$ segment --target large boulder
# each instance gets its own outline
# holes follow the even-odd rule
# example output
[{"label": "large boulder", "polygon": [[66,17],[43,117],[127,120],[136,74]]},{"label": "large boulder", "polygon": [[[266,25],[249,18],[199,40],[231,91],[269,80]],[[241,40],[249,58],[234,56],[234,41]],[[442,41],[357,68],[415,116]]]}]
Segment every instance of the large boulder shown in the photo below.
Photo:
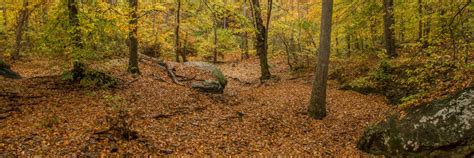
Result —
[{"label": "large boulder", "polygon": [[213,93],[223,93],[225,87],[223,87],[220,83],[213,80],[206,80],[204,81],[200,81],[194,82],[191,84],[191,88],[195,89],[202,92]]},{"label": "large boulder", "polygon": [[474,152],[474,87],[470,87],[450,97],[427,104],[408,109],[400,114],[394,115],[389,117],[385,120],[367,129],[358,143],[358,148],[366,152],[379,155],[400,156],[417,156],[456,157],[464,157],[473,156]]},{"label": "large boulder", "polygon": [[21,76],[17,73],[12,70],[11,71],[10,65],[6,64],[4,61],[0,60],[0,76],[3,76],[7,78],[16,79],[21,79]]},{"label": "large boulder", "polygon": [[227,80],[221,70],[215,65],[210,63],[204,62],[187,62],[186,61],[185,66],[189,68],[190,67],[195,68],[201,70],[199,71],[195,71],[193,75],[197,75],[202,81],[191,82],[191,88],[195,89],[199,91],[211,93],[223,93],[228,81]]}]

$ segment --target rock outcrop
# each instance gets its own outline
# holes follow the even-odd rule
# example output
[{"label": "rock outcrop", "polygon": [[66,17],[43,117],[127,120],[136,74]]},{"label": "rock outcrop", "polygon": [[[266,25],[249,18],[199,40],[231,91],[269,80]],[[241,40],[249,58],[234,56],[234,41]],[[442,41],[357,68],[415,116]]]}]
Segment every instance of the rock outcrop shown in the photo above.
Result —
[{"label": "rock outcrop", "polygon": [[459,157],[472,156],[474,152],[474,87],[470,87],[450,97],[427,104],[408,109],[401,114],[390,116],[385,120],[367,129],[358,143],[358,148],[368,153],[393,156],[424,156]]}]

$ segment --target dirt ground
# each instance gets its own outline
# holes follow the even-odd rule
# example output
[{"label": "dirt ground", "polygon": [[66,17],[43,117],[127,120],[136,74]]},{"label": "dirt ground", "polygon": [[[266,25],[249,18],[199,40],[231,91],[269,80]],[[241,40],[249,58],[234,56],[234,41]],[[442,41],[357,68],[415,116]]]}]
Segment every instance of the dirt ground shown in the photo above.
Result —
[{"label": "dirt ground", "polygon": [[[124,81],[127,85],[112,89],[86,89],[64,84],[58,75],[62,72],[60,65],[49,60],[34,59],[14,63],[12,67],[24,77],[20,80],[11,80],[0,77],[0,155],[103,155],[107,154],[128,155],[140,154],[159,155],[295,155],[338,156],[358,156],[365,155],[356,149],[357,140],[368,125],[383,119],[384,114],[392,110],[382,97],[374,95],[364,95],[349,91],[337,90],[331,80],[328,91],[328,116],[323,120],[315,120],[306,115],[312,81],[311,73],[289,73],[282,60],[272,63],[272,72],[275,78],[262,84],[258,81],[259,67],[256,59],[239,62],[230,62],[219,65],[229,81],[224,94],[208,94],[195,91],[186,86],[174,85],[162,69],[146,64],[140,64],[142,75],[136,80],[126,73],[127,60],[113,60],[96,67],[110,72]],[[125,139],[115,132],[106,130],[122,116],[132,132],[131,136]],[[175,74],[186,74],[177,70]]]}]

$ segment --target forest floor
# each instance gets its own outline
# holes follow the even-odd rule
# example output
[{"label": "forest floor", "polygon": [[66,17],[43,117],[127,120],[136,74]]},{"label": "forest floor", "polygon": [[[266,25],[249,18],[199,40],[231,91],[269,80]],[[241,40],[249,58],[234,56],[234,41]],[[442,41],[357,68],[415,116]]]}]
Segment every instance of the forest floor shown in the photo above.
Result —
[{"label": "forest floor", "polygon": [[[23,76],[23,80],[12,80],[0,78],[0,155],[64,155],[143,154],[164,155],[168,154],[187,155],[209,154],[214,155],[286,155],[290,154],[336,156],[349,156],[365,154],[356,149],[356,144],[365,127],[382,119],[392,108],[386,104],[383,97],[375,95],[363,95],[355,92],[337,90],[336,85],[330,80],[328,92],[328,116],[322,120],[315,120],[306,115],[306,111],[311,91],[312,73],[290,73],[282,60],[273,60],[271,72],[277,77],[260,85],[258,60],[252,59],[241,62],[227,62],[219,66],[230,81],[223,94],[207,94],[193,90],[188,87],[173,84],[162,69],[144,64],[140,64],[142,75],[136,80],[126,73],[126,60],[113,60],[99,66],[126,81],[128,85],[114,89],[101,89],[91,90],[66,85],[60,80],[61,64],[47,59],[31,59],[14,63],[13,68]],[[134,130],[128,140],[122,138],[115,133],[107,130],[114,121],[117,128]],[[120,115],[120,111],[126,111],[127,115]],[[119,126],[122,119],[125,125]],[[177,74],[184,73],[177,70]],[[157,76],[163,79],[158,81]]]}]

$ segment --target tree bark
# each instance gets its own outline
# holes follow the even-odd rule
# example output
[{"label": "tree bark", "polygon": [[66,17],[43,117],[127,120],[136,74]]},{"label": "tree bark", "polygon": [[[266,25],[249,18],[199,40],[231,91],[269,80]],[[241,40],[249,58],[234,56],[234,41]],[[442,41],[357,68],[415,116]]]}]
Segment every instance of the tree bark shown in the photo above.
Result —
[{"label": "tree bark", "polygon": [[243,45],[242,43],[243,47],[243,52],[242,59],[249,59],[250,57],[249,53],[248,38],[248,34],[246,31],[243,35]]},{"label": "tree bark", "polygon": [[[7,23],[8,25],[7,12],[7,4],[5,0],[3,3],[3,10],[2,8],[4,22],[3,24],[5,29],[4,40],[6,42],[8,42],[8,27]],[[0,60],[3,59],[4,59],[4,53],[7,49],[7,44],[5,43],[2,49],[2,53],[0,53]]]},{"label": "tree bark", "polygon": [[188,47],[187,38],[188,40],[188,35],[185,31],[184,45],[181,52],[180,53],[182,57],[183,62],[187,62],[188,61],[186,55],[187,57],[188,52],[187,54]]},{"label": "tree bark", "polygon": [[269,68],[267,56],[267,38],[266,40],[267,35],[266,34],[267,32],[262,20],[261,15],[261,10],[259,0],[251,0],[252,4],[252,8],[253,16],[255,20],[256,30],[257,28],[255,46],[257,50],[257,53],[260,59],[261,75],[260,80],[267,80],[271,78],[271,74],[269,70]]},{"label": "tree bark", "polygon": [[7,30],[7,25],[8,27],[7,23],[8,25],[7,12],[7,4],[5,0],[3,3],[3,14],[4,22],[5,30]]},{"label": "tree bark", "polygon": [[269,33],[270,25],[271,17],[273,2],[272,0],[268,0],[268,5],[267,14],[266,21],[266,25],[265,40],[266,40],[265,42],[266,49],[268,52],[268,45]]},{"label": "tree bark", "polygon": [[78,10],[77,3],[79,3],[75,0],[68,0],[69,21],[73,31],[72,36],[72,42],[75,48],[82,48],[81,39],[79,27]]},{"label": "tree bark", "polygon": [[281,41],[284,45],[285,47],[285,51],[287,55],[287,63],[291,71],[295,70],[294,69],[293,66],[291,62],[291,56],[290,47],[283,34],[279,36]]},{"label": "tree bark", "polygon": [[214,40],[213,55],[214,53],[213,59],[213,63],[217,63],[217,57],[218,53],[217,51],[218,45],[217,41],[218,43],[217,28],[218,30],[217,17],[218,16],[214,15],[213,26],[214,36]]},{"label": "tree bark", "polygon": [[176,9],[175,26],[175,46],[176,62],[180,62],[179,56],[180,52],[179,53],[180,43],[179,31],[180,27],[180,16],[181,4],[181,0],[176,0]]},{"label": "tree bark", "polygon": [[217,53],[218,43],[218,38],[217,34],[218,24],[218,17],[216,13],[209,5],[207,1],[208,0],[202,0],[202,2],[208,9],[213,17],[213,24],[214,40],[213,45],[214,43],[213,50],[213,63],[217,63],[217,59],[218,51]]},{"label": "tree bark", "polygon": [[320,43],[320,51],[318,55],[318,61],[315,74],[315,79],[313,84],[312,91],[309,108],[308,112],[310,116],[316,119],[323,119],[326,115],[326,94],[327,84],[328,68],[330,51],[331,37],[331,28],[332,18],[333,4],[333,0],[322,0],[322,16],[321,20]]},{"label": "tree bark", "polygon": [[423,36],[423,19],[422,4],[422,0],[418,0],[418,41],[420,41],[421,43]]},{"label": "tree bark", "polygon": [[20,53],[22,45],[22,39],[24,30],[28,17],[28,10],[29,0],[24,0],[23,3],[23,5],[21,11],[20,10],[19,15],[17,23],[17,27],[15,33],[16,40],[15,43],[15,48],[13,53],[12,54],[12,59],[17,60],[20,58]]},{"label": "tree bark", "polygon": [[351,53],[351,38],[350,34],[348,34],[346,35],[347,43],[347,57],[350,57]]},{"label": "tree bark", "polygon": [[78,59],[74,58],[74,56],[78,57],[78,50],[82,48],[80,32],[79,27],[80,25],[78,17],[78,10],[77,3],[79,3],[75,0],[67,0],[69,19],[69,24],[72,29],[72,32],[70,36],[72,36],[73,54],[73,72],[80,72],[83,68],[83,63],[81,63]]},{"label": "tree bark", "polygon": [[138,41],[137,36],[138,28],[137,23],[138,25],[138,17],[137,13],[138,7],[138,0],[128,0],[129,4],[130,9],[131,7],[129,26],[129,40],[130,44],[129,49],[129,60],[128,71],[133,74],[140,74],[139,68],[138,65]]},{"label": "tree bark", "polygon": [[[242,47],[243,53],[241,58],[242,60],[247,59],[249,59],[249,55],[248,40],[248,33],[246,32],[245,31],[242,35]],[[247,10],[246,0],[245,0],[243,4],[243,16],[247,18],[248,17]]]},{"label": "tree bark", "polygon": [[388,58],[393,58],[397,57],[397,54],[395,48],[395,43],[393,27],[394,22],[393,7],[393,0],[384,0],[383,9],[384,7],[384,37],[385,47],[387,54],[390,57]]}]

